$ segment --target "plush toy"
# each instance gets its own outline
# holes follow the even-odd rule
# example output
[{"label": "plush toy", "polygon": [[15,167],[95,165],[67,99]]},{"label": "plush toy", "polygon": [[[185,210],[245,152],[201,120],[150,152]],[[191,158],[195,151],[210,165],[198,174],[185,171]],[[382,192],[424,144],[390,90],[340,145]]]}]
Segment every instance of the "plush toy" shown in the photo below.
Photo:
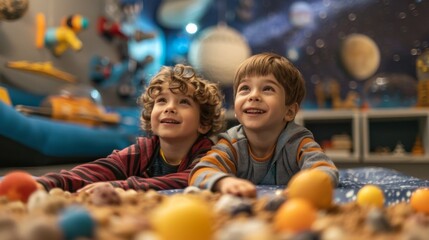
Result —
[{"label": "plush toy", "polygon": [[36,16],[37,32],[36,41],[36,45],[38,48],[47,47],[52,50],[53,54],[56,56],[60,56],[69,48],[71,48],[76,51],[82,50],[83,44],[77,36],[80,31],[85,29],[88,27],[89,23],[88,19],[76,14],[63,19],[61,26],[49,28],[45,30],[46,26],[45,22],[45,18],[43,14],[39,14]]}]

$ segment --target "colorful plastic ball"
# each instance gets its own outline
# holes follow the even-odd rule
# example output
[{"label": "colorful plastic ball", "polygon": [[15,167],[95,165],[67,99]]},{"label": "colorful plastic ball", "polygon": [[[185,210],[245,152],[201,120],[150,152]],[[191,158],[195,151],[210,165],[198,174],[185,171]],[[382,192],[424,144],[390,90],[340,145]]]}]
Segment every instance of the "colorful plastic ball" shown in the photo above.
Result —
[{"label": "colorful plastic ball", "polygon": [[172,239],[179,240],[191,240],[212,239],[214,222],[214,217],[210,208],[201,200],[192,195],[173,195],[159,206],[154,212],[152,219],[152,224],[156,233],[158,234],[161,240],[168,240]]},{"label": "colorful plastic ball", "polygon": [[384,205],[385,199],[384,194],[382,189],[375,185],[365,185],[358,191],[356,200],[359,206],[372,206],[382,208]]},{"label": "colorful plastic ball", "polygon": [[428,214],[429,214],[429,188],[419,188],[414,191],[410,198],[410,203],[413,209],[418,212],[422,212]]},{"label": "colorful plastic ball", "polygon": [[25,203],[29,200],[28,199],[33,192],[37,190],[37,183],[33,177],[29,173],[21,171],[14,171],[9,173],[4,176],[0,183],[0,196],[6,196],[9,201],[21,201]]},{"label": "colorful plastic ball", "polygon": [[82,238],[86,238],[90,239],[94,236],[95,228],[96,223],[90,214],[85,208],[77,206],[70,206],[62,212],[59,218],[59,225],[61,229],[66,240],[73,240]]},{"label": "colorful plastic ball", "polygon": [[331,177],[326,173],[320,170],[316,169],[311,169],[307,170],[303,170],[294,175],[291,180],[290,180],[286,189],[286,194],[289,199],[298,198],[302,198],[306,199],[310,202],[316,207],[320,209],[326,209],[331,207],[333,199],[334,189]]},{"label": "colorful plastic ball", "polygon": [[300,198],[288,199],[282,206],[281,206],[277,212],[274,217],[274,229],[279,232],[286,232],[295,233],[303,231],[310,230],[313,223],[317,217],[317,210],[308,200]]}]

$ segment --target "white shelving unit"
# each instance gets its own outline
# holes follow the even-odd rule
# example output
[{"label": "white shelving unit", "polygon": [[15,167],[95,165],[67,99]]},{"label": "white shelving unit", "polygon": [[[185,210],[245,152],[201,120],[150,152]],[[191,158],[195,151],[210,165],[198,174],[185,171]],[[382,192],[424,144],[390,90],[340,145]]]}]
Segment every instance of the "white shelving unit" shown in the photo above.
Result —
[{"label": "white shelving unit", "polygon": [[[390,163],[419,162],[429,162],[429,109],[408,108],[406,109],[372,109],[361,113],[362,129],[362,139],[363,161],[369,163],[379,163],[386,162]],[[375,147],[388,147],[391,151],[398,142],[405,145],[406,152],[403,154],[395,154],[391,153],[381,154],[375,151]],[[411,149],[417,137],[420,137],[424,151],[424,155],[415,155],[411,154]]]},{"label": "white shelving unit", "polygon": [[[429,108],[396,108],[394,109],[345,110],[300,110],[296,116],[295,121],[312,131],[317,142],[322,145],[324,140],[328,140],[334,135],[346,133],[351,137],[352,143],[352,149],[350,153],[332,154],[329,150],[327,153],[335,163],[376,163],[380,164],[385,163],[393,164],[398,163],[429,163]],[[421,140],[424,154],[420,155],[412,155],[411,150],[418,136]],[[398,142],[403,144],[406,151],[402,154],[393,154],[392,152]],[[387,153],[380,153],[375,150],[380,147],[384,147],[390,151]],[[234,116],[232,111],[228,111],[227,119],[232,120]]]},{"label": "white shelving unit", "polygon": [[354,110],[300,110],[297,115],[295,121],[311,130],[319,144],[322,144],[322,141],[330,139],[334,135],[347,133],[351,138],[352,144],[352,151],[340,154],[335,154],[327,151],[327,155],[335,162],[359,162],[360,158],[360,138],[361,136],[359,132],[359,112]]}]

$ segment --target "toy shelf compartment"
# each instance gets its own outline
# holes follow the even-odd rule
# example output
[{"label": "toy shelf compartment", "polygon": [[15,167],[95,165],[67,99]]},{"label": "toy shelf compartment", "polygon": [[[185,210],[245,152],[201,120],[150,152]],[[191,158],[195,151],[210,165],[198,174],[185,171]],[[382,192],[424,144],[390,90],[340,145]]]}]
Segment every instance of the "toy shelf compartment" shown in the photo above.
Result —
[{"label": "toy shelf compartment", "polygon": [[[372,109],[361,113],[362,123],[363,161],[369,163],[380,163],[384,162],[388,163],[421,162],[429,162],[429,138],[428,140],[429,112],[427,109],[409,108],[405,109]],[[421,140],[421,145],[424,151],[422,155],[416,155],[411,153],[417,139]],[[402,144],[404,152],[399,154],[393,152],[398,145]]]},{"label": "toy shelf compartment", "polygon": [[313,134],[317,142],[323,147],[328,143],[332,141],[333,136],[349,136],[351,141],[351,150],[339,150],[325,149],[327,155],[335,162],[349,162],[347,163],[359,162],[360,158],[360,151],[359,116],[359,112],[354,110],[301,110],[297,115],[295,121],[309,129]]}]

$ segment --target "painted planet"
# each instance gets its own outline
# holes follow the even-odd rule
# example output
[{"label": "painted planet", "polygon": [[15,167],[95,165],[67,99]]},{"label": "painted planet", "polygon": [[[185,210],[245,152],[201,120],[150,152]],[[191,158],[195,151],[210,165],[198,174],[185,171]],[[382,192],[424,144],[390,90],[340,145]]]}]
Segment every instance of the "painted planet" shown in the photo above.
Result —
[{"label": "painted planet", "polygon": [[306,2],[300,1],[298,1],[293,3],[290,7],[290,12],[289,10],[291,24],[296,27],[297,27],[301,28],[311,24],[314,22],[314,15],[310,5]]},{"label": "painted planet", "polygon": [[380,64],[380,52],[378,47],[376,43],[369,37],[365,35],[361,34],[351,34],[346,37],[342,45],[341,50],[341,59],[344,66],[346,70],[350,75],[358,80],[365,80],[375,74]]}]

